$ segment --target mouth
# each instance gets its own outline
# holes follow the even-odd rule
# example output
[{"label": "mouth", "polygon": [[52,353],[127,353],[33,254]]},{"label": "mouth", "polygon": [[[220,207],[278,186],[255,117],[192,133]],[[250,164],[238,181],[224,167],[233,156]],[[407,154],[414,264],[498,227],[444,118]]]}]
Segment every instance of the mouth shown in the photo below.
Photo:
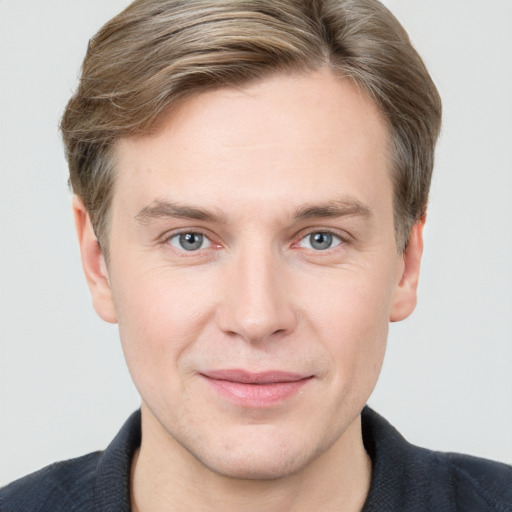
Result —
[{"label": "mouth", "polygon": [[207,372],[199,373],[219,396],[237,405],[254,408],[269,407],[279,404],[291,398],[299,392],[306,384],[312,380],[313,376],[295,373],[279,371],[251,372],[235,369],[205,371]]}]

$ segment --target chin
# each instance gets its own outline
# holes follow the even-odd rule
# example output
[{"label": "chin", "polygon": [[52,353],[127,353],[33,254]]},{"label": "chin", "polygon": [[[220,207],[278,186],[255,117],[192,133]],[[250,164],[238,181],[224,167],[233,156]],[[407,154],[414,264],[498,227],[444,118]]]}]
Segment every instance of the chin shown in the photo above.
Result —
[{"label": "chin", "polygon": [[258,480],[262,481],[277,480],[292,475],[307,466],[314,456],[307,456],[303,453],[293,455],[273,450],[265,454],[260,451],[256,455],[255,453],[235,454],[226,454],[220,459],[212,461],[210,460],[200,460],[210,471],[227,478],[241,480]]},{"label": "chin", "polygon": [[189,445],[188,449],[201,464],[209,470],[218,475],[233,479],[248,480],[275,480],[287,477],[301,471],[315,460],[331,443],[321,439],[311,443],[303,442],[308,438],[305,432],[280,431],[267,425],[257,429],[257,436],[251,427],[247,426],[234,432],[225,431],[222,440],[213,438],[205,439],[201,444]]}]

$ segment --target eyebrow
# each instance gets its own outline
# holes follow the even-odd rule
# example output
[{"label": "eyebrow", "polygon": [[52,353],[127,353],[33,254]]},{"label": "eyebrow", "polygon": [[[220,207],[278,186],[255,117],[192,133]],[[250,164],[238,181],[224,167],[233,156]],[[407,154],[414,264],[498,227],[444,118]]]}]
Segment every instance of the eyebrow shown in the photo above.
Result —
[{"label": "eyebrow", "polygon": [[[156,200],[142,209],[136,214],[135,219],[142,224],[147,224],[156,219],[162,219],[169,218],[189,220],[196,220],[208,222],[226,222],[226,218],[222,212],[216,212],[192,206],[182,205],[164,200]],[[332,218],[348,216],[356,216],[369,217],[373,214],[370,209],[359,201],[352,198],[344,198],[339,200],[329,201],[325,203],[301,206],[295,211],[294,218],[297,220],[304,220],[314,218]]]},{"label": "eyebrow", "polygon": [[352,198],[344,198],[336,201],[331,201],[317,205],[306,205],[297,209],[295,213],[295,218],[301,220],[315,218],[332,218],[348,216],[372,217],[372,213],[370,209],[359,201]]},{"label": "eyebrow", "polygon": [[224,216],[220,213],[215,213],[211,211],[196,207],[182,205],[163,200],[156,200],[140,210],[134,218],[141,224],[146,224],[155,219],[173,218],[177,219],[194,220],[213,222],[224,221]]}]

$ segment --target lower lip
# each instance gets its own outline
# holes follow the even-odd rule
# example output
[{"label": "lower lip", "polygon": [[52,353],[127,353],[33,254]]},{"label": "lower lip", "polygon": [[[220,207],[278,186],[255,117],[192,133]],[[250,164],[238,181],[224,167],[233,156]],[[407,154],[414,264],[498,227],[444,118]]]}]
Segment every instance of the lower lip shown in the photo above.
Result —
[{"label": "lower lip", "polygon": [[205,379],[216,392],[233,403],[247,407],[268,407],[279,404],[297,394],[311,379],[311,377],[306,378],[295,381],[260,384],[251,384],[210,378],[205,376]]}]

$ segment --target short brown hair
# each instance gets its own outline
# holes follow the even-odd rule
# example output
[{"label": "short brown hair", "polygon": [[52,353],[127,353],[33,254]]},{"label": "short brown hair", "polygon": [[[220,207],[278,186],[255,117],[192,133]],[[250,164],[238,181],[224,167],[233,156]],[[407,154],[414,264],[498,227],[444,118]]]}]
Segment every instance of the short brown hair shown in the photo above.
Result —
[{"label": "short brown hair", "polygon": [[115,179],[112,149],[121,137],[149,132],[159,117],[170,105],[191,95],[215,88],[239,85],[279,72],[306,72],[326,65],[353,80],[376,104],[386,120],[390,129],[396,241],[399,248],[405,248],[411,228],[425,211],[428,199],[436,142],[441,124],[441,102],[437,91],[421,59],[411,44],[407,34],[395,17],[377,0],[137,0],[110,21],[90,40],[78,89],[67,105],[61,124],[70,172],[70,183],[75,193],[82,197],[104,251],[108,251],[108,217]]}]

